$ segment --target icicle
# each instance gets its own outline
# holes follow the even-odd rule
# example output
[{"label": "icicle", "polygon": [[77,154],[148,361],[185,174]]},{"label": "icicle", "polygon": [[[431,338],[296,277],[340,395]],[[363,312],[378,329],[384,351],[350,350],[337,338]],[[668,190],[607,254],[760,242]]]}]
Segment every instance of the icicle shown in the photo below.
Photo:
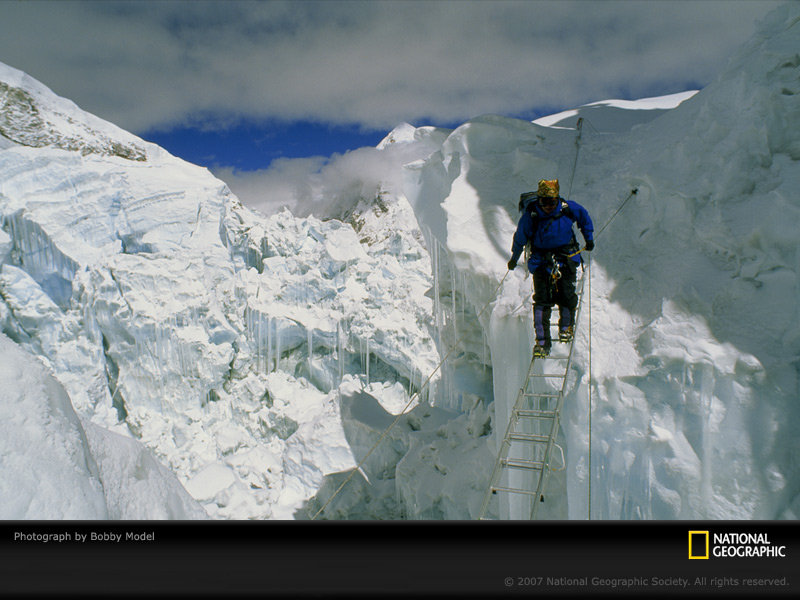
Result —
[{"label": "icicle", "polygon": [[[452,314],[453,336],[453,345],[455,345],[459,339],[457,325],[457,321],[456,317],[457,313],[456,304],[456,279],[457,277],[455,267],[452,261],[448,261],[451,277],[451,300]],[[455,379],[452,367],[448,378],[449,382],[448,382],[450,406],[455,406],[455,402],[457,402],[455,384]]]},{"label": "icicle", "polygon": [[257,318],[251,317],[248,325],[251,329],[250,337],[253,342],[255,357],[255,364],[256,372],[261,371],[261,363],[263,356],[263,341],[261,333],[263,316],[260,312],[257,314]]},{"label": "icicle", "polygon": [[246,325],[247,329],[252,353],[252,359],[255,370],[258,372],[260,365],[260,359],[262,350],[261,329],[260,325],[261,315],[260,313],[254,313],[253,309],[248,309],[248,313]]},{"label": "icicle", "polygon": [[467,281],[465,273],[460,273],[459,280],[460,285],[459,287],[461,295],[462,300],[461,305],[461,319],[463,324],[465,317],[465,311],[467,294],[466,293],[466,281]]},{"label": "icicle", "polygon": [[703,506],[711,506],[713,502],[713,460],[711,419],[714,389],[714,366],[705,362],[702,366],[699,396],[702,418],[702,461],[701,465],[702,481],[701,491],[704,501]]},{"label": "icicle", "polygon": [[267,345],[266,362],[264,372],[268,374],[272,369],[272,340],[273,318],[268,316],[267,321]]},{"label": "icicle", "polygon": [[343,369],[341,349],[341,345],[342,331],[341,322],[337,322],[334,353],[337,363],[337,373],[338,377],[337,384],[340,385],[342,381],[343,377]]},{"label": "icicle", "polygon": [[278,323],[276,321],[276,340],[275,363],[275,371],[280,371],[281,350],[282,334],[282,330],[278,327]]},{"label": "icicle", "polygon": [[347,338],[345,335],[344,329],[340,322],[339,335],[339,379],[340,383],[343,381],[345,372],[346,364],[345,365],[346,357]]},{"label": "icicle", "polygon": [[485,331],[482,332],[483,350],[483,355],[482,359],[484,375],[485,376],[487,372],[488,361],[487,352],[487,336]]},{"label": "icicle", "polygon": [[311,379],[312,373],[312,367],[313,345],[313,341],[312,330],[310,327],[307,331],[308,358],[308,363],[309,379]]},{"label": "icicle", "polygon": [[456,277],[455,268],[451,261],[450,263],[451,285],[451,302],[452,310],[453,328],[454,342],[458,339],[456,321]]}]

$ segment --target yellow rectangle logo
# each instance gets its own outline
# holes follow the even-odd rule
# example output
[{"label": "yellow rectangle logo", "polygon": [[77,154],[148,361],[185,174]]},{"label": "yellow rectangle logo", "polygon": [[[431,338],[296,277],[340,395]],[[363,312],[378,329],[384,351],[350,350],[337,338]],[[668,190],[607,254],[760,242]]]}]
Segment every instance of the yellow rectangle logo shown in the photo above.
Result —
[{"label": "yellow rectangle logo", "polygon": [[689,559],[709,559],[709,531],[689,531]]}]

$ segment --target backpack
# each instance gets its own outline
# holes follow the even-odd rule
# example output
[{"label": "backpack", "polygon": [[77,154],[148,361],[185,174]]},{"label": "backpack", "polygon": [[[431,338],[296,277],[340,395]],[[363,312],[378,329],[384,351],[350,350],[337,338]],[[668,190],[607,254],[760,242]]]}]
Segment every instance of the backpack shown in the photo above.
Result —
[{"label": "backpack", "polygon": [[[538,217],[538,212],[535,211],[533,207],[538,201],[538,193],[531,191],[521,194],[518,206],[520,213],[527,211],[531,212],[531,216],[536,220]],[[562,205],[562,209],[559,216],[566,216],[575,223],[576,219],[572,210],[565,199],[559,197]]]},{"label": "backpack", "polygon": [[[520,212],[529,211],[536,227],[538,225],[539,214],[535,209],[535,205],[538,201],[538,192],[530,191],[521,194],[518,206]],[[559,196],[561,203],[561,211],[558,217],[567,216],[574,224],[577,220],[572,210],[565,199]],[[573,232],[572,242],[563,248],[564,250],[571,253],[580,248]],[[533,250],[530,239],[524,250],[524,263],[527,269],[528,258]]]}]

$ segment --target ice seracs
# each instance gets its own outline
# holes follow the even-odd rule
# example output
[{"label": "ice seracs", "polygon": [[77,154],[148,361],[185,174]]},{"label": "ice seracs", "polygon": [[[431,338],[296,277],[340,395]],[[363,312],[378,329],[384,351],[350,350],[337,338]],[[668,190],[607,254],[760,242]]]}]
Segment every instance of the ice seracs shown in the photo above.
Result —
[{"label": "ice seracs", "polygon": [[[199,512],[220,519],[310,518],[323,508],[319,518],[474,519],[493,466],[496,443],[531,357],[530,279],[506,269],[520,192],[535,189],[538,178],[560,178],[565,192],[588,208],[600,232],[591,265],[591,295],[576,333],[576,356],[561,422],[567,468],[550,483],[559,502],[546,503],[545,517],[579,519],[599,519],[765,519],[798,517],[796,437],[798,326],[796,236],[798,167],[797,58],[799,9],[792,3],[777,8],[713,83],[697,93],[631,105],[609,101],[580,109],[586,124],[580,136],[561,117],[533,123],[486,114],[451,130],[402,124],[376,148],[347,158],[370,160],[371,179],[339,182],[327,199],[324,182],[310,186],[324,212],[299,216],[284,210],[265,216],[243,206],[223,183],[210,174],[83,112],[19,72],[0,64],[7,118],[0,141],[0,319],[6,348],[39,356],[55,380],[37,370],[36,389],[64,388],[53,395],[17,396],[38,418],[55,406],[66,416],[59,434],[72,451],[46,446],[66,468],[29,487],[28,504],[14,504],[19,519],[81,514],[93,518],[194,518]],[[125,481],[138,468],[152,475],[128,513],[97,481]],[[3,461],[1,481],[23,481],[27,464]],[[54,493],[63,486],[84,497],[83,508]],[[12,413],[9,434],[28,434]],[[341,494],[332,494],[361,465]],[[636,197],[613,216],[634,188]],[[177,476],[170,480],[155,460]]]}]

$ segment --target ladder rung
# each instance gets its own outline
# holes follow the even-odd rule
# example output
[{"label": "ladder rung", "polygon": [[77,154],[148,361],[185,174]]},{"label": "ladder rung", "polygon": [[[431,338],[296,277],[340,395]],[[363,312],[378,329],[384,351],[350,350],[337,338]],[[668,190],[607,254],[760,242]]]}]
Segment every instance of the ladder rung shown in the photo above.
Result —
[{"label": "ladder rung", "polygon": [[524,409],[516,409],[515,412],[518,416],[526,418],[530,418],[551,419],[556,417],[556,411],[547,411]]},{"label": "ladder rung", "polygon": [[568,375],[566,373],[564,374],[531,374],[530,377],[537,377],[544,378],[548,377],[559,378],[564,378]]},{"label": "ladder rung", "polygon": [[513,432],[506,438],[510,440],[521,441],[533,442],[542,443],[548,443],[550,438],[547,435],[529,434]]},{"label": "ladder rung", "polygon": [[538,393],[523,393],[523,397],[529,397],[552,398],[558,398],[562,395],[559,393],[554,394]]},{"label": "ladder rung", "polygon": [[507,459],[502,459],[503,464],[508,467],[513,468],[536,470],[540,471],[544,469],[544,463],[540,461],[529,461],[518,459]]},{"label": "ladder rung", "polygon": [[491,489],[493,494],[495,494],[498,492],[503,492],[518,493],[528,495],[537,496],[537,491],[532,491],[515,488],[501,487],[492,487]]},{"label": "ladder rung", "polygon": [[550,355],[542,357],[538,357],[536,358],[541,358],[545,360],[566,360],[570,358],[570,356],[548,356]]}]

